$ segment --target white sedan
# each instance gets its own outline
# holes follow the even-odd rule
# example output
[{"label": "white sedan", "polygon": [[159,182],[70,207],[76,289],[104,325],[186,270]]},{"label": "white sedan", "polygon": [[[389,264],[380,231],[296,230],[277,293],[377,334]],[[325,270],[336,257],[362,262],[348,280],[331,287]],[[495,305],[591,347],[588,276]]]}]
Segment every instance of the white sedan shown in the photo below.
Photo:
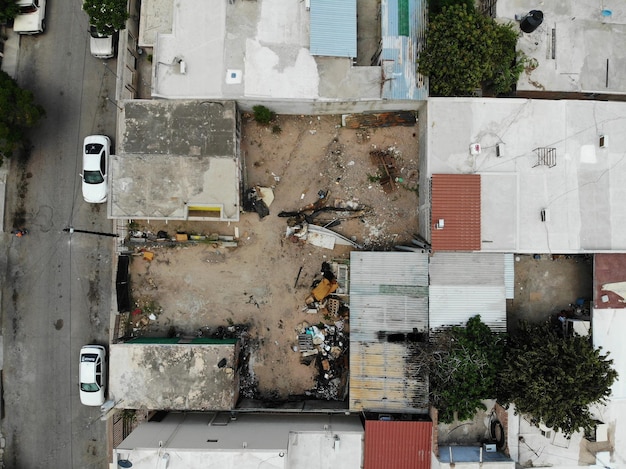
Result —
[{"label": "white sedan", "polygon": [[89,203],[101,203],[106,202],[108,191],[108,164],[111,142],[108,136],[100,135],[92,135],[84,138],[83,151],[83,170],[81,174],[82,182],[82,192],[85,201]]},{"label": "white sedan", "polygon": [[79,373],[79,383],[80,387],[79,391],[81,403],[88,406],[101,406],[105,401],[106,379],[106,352],[104,347],[99,345],[86,345],[81,348],[80,354]]}]

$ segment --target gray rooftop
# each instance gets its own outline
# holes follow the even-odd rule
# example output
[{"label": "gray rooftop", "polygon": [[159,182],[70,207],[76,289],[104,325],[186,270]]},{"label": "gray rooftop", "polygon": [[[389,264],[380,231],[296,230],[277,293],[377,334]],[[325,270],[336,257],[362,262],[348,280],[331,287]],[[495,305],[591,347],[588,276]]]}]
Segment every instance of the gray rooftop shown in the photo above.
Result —
[{"label": "gray rooftop", "polygon": [[[230,414],[196,413],[170,413],[160,422],[145,422],[132,432],[114,451],[115,460],[127,459],[132,461],[134,469],[149,469],[164,467],[162,455],[168,454],[171,468],[199,469],[210,467],[248,469],[358,469],[362,467],[363,441],[363,426],[358,416],[301,414],[264,415],[237,413],[235,419],[230,419]],[[339,439],[341,443],[335,446],[335,438]]]},{"label": "gray rooftop", "polygon": [[545,2],[538,2],[530,0],[498,0],[495,4],[497,21],[507,21],[515,22],[515,15],[526,15],[530,10],[537,9],[543,11],[544,21],[533,33],[522,33],[517,45],[517,49],[536,61],[537,67],[522,74],[517,85],[518,91],[551,91],[626,94],[626,63],[623,59],[626,46],[626,7],[623,0],[581,1],[561,0]]},{"label": "gray rooftop", "polygon": [[[369,36],[372,32],[357,33],[356,2],[345,3],[340,15],[322,7],[336,4],[324,0],[313,0],[309,11],[306,1],[271,0],[224,2],[197,2],[193,0],[143,0],[139,44],[154,49],[152,81],[152,96],[164,98],[234,99],[247,102],[289,102],[291,106],[284,109],[293,113],[312,111],[301,107],[295,110],[293,102],[313,106],[316,101],[327,107],[332,103],[349,103],[349,108],[336,108],[334,112],[341,112],[361,106],[365,109],[399,106],[381,99],[383,86],[390,86],[389,81],[401,81],[402,86],[394,88],[393,100],[414,100],[424,96],[426,92],[413,89],[424,84],[415,80],[415,60],[406,57],[409,52],[414,56],[418,45],[390,31],[385,38],[386,50],[392,55],[385,57],[383,66],[353,66],[358,34]],[[416,1],[411,0],[411,32],[423,14],[415,10]],[[378,8],[376,0],[363,0],[369,2],[373,16]],[[185,64],[184,71],[180,67],[180,60]]]},{"label": "gray rooftop", "polygon": [[212,208],[219,210],[220,220],[237,221],[239,216],[240,188],[240,166],[237,137],[237,110],[234,102],[195,101],[147,101],[136,100],[123,102],[123,109],[120,113],[118,134],[117,155],[111,157],[110,180],[109,217],[114,218],[182,220],[190,218],[190,211]]},{"label": "gray rooftop", "polygon": [[[109,398],[115,400],[117,408],[167,410],[229,410],[235,407],[238,397],[237,358],[238,344],[225,342],[221,344],[126,343],[118,344],[111,344],[109,355]],[[226,365],[222,367],[217,366],[222,359],[226,359]]]},{"label": "gray rooftop", "polygon": [[[511,99],[431,98],[420,115],[422,155],[421,187],[428,188],[427,178],[434,174],[481,174],[481,250],[496,252],[557,253],[602,252],[626,252],[626,207],[623,202],[626,198],[626,152],[626,135],[623,130],[626,122],[626,103],[564,100],[559,101]],[[549,152],[554,155],[554,167],[541,162],[541,155]],[[427,211],[428,194],[424,191],[420,192],[421,212]],[[478,155],[471,155],[469,146],[478,142],[482,148]],[[547,209],[547,219],[542,222],[542,213]],[[606,137],[601,147],[600,136]],[[501,156],[495,154],[498,146]]]}]

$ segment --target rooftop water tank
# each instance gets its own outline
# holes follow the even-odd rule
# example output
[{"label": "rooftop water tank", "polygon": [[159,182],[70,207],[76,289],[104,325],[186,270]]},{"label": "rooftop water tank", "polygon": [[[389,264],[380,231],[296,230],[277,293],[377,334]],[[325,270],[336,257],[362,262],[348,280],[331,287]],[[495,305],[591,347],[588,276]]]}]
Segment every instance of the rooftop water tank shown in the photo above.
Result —
[{"label": "rooftop water tank", "polygon": [[530,33],[536,30],[540,26],[543,21],[543,12],[539,10],[531,10],[528,14],[523,17],[520,23],[520,29],[526,33]]}]

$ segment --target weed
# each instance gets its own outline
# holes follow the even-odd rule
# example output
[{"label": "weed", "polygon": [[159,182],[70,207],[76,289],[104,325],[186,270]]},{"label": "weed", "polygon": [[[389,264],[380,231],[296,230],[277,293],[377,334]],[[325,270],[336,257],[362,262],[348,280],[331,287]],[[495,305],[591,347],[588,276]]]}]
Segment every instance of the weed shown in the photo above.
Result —
[{"label": "weed", "polygon": [[262,105],[258,105],[253,107],[254,120],[258,123],[263,125],[267,125],[272,122],[276,118],[276,114],[268,108]]},{"label": "weed", "polygon": [[276,124],[272,126],[272,133],[275,134],[280,134],[282,132],[282,128],[277,124]]},{"label": "weed", "polygon": [[368,180],[371,183],[378,182],[381,180],[381,176],[378,174],[375,175],[367,174]]}]

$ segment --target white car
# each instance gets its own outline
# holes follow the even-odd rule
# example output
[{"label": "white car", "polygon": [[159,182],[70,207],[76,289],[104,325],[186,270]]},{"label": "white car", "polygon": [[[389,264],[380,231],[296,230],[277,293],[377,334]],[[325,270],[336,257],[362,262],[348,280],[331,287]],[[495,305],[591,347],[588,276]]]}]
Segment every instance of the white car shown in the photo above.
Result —
[{"label": "white car", "polygon": [[95,26],[91,25],[90,28],[90,51],[93,57],[103,59],[107,59],[111,58],[115,55],[114,36],[109,36],[101,34],[98,32]]},{"label": "white car", "polygon": [[89,203],[101,203],[106,202],[108,191],[108,164],[111,142],[108,136],[100,135],[93,135],[85,138],[83,146],[83,170],[81,174],[82,182],[82,192],[85,201]]},{"label": "white car", "polygon": [[86,345],[81,348],[80,354],[79,373],[79,380],[80,390],[79,392],[81,403],[88,406],[100,406],[105,403],[106,380],[106,352],[104,347],[99,345]]},{"label": "white car", "polygon": [[15,17],[13,27],[14,32],[21,34],[36,34],[43,33],[45,29],[45,20],[46,0],[17,0],[17,5],[19,9],[19,14]]}]

